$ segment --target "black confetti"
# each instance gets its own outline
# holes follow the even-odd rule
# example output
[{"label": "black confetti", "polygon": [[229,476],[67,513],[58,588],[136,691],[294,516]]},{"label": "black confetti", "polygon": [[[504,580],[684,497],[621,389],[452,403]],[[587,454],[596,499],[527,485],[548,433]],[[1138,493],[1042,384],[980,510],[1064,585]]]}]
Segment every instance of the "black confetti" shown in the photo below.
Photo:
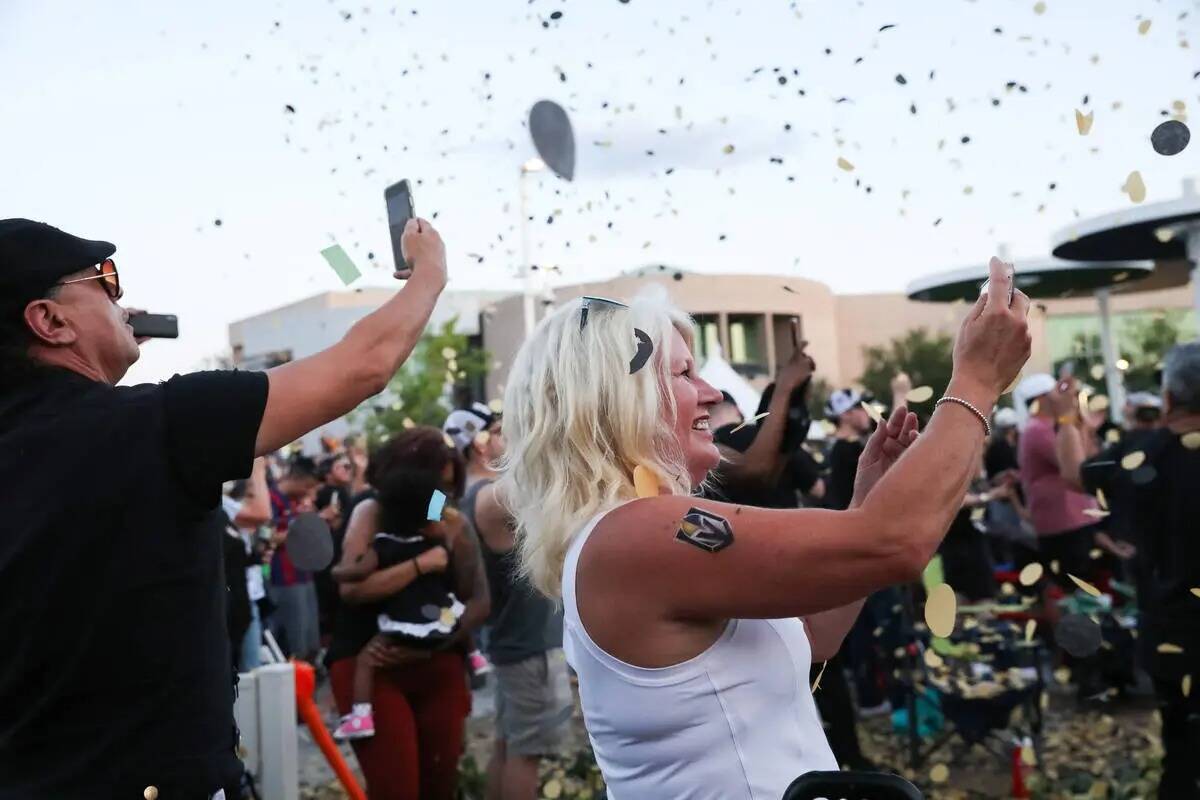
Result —
[{"label": "black confetti", "polygon": [[883,32],[890,29],[894,28],[896,24],[885,24],[879,28],[879,32]]},{"label": "black confetti", "polygon": [[915,103],[914,103],[910,105],[910,109],[909,109],[911,114],[915,115],[918,113],[917,110]]},{"label": "black confetti", "polygon": [[557,20],[561,19],[563,15],[563,11],[555,11],[550,14],[550,20]]},{"label": "black confetti", "polygon": [[1176,120],[1170,120],[1162,123],[1155,128],[1151,135],[1151,142],[1154,150],[1160,155],[1169,156],[1177,155],[1186,148],[1190,140],[1190,130],[1183,122]]},{"label": "black confetti", "polygon": [[786,76],[781,75],[777,77],[777,81],[779,85],[786,85],[788,81]]},{"label": "black confetti", "polygon": [[962,144],[968,144],[970,141],[970,137],[966,135],[963,135],[960,140]]},{"label": "black confetti", "polygon": [[895,79],[896,83],[902,85],[906,85],[907,81],[903,74],[896,74]]},{"label": "black confetti", "polygon": [[217,227],[221,227],[223,223],[221,218],[215,218],[213,224]]},{"label": "black confetti", "polygon": [[286,104],[285,107],[285,111],[288,113],[295,113],[295,108],[294,106],[290,104]]},{"label": "black confetti", "polygon": [[783,285],[782,288],[786,291],[790,293],[794,294],[798,293],[795,290],[790,287],[786,285]]}]

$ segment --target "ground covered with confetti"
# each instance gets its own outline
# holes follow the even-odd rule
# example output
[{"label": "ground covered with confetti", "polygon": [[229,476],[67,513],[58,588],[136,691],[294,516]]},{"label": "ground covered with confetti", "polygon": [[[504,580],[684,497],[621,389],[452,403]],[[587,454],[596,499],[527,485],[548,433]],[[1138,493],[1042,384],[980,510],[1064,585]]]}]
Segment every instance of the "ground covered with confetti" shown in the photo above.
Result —
[{"label": "ground covered with confetti", "polygon": [[[1152,695],[1147,688],[1134,687],[1127,695],[1107,703],[1080,706],[1072,686],[1051,685],[1042,744],[1035,766],[1022,766],[1023,778],[1033,800],[1130,800],[1155,797],[1161,756],[1159,725]],[[860,722],[859,733],[864,753],[875,762],[908,778],[931,800],[976,800],[1012,797],[1012,760],[978,746],[967,748],[953,738],[914,769],[906,766],[906,740],[892,731],[890,720],[881,717]],[[542,797],[568,800],[598,800],[604,797],[601,778],[589,752],[581,714],[577,711],[566,737],[566,755],[544,765]],[[461,768],[460,796],[464,800],[482,800],[486,765],[492,737],[490,692],[475,693],[476,710],[468,724],[468,749]],[[332,800],[346,797],[305,730],[300,730],[301,798],[308,800]],[[320,695],[322,709],[330,725],[335,719],[327,691]],[[350,747],[341,747],[350,764],[356,767]]]}]

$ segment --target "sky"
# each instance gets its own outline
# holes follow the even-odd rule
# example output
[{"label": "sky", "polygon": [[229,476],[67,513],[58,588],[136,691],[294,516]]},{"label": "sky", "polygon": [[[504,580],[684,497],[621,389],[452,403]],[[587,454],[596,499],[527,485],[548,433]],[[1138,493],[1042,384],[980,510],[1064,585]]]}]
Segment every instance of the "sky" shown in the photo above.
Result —
[{"label": "sky", "polygon": [[[181,339],[148,344],[127,380],[160,380],[228,351],[228,323],[342,285],[319,251],[338,242],[366,274],[356,285],[389,285],[392,265],[382,190],[402,177],[412,181],[417,212],[433,221],[447,241],[452,290],[518,287],[520,165],[535,153],[527,128],[528,109],[541,98],[566,107],[577,139],[577,168],[572,183],[545,172],[527,176],[530,259],[552,283],[575,283],[658,262],[697,271],[803,276],[846,293],[897,291],[921,275],[982,262],[1003,243],[1017,259],[1046,255],[1052,233],[1074,221],[1129,205],[1122,187],[1131,171],[1141,171],[1150,203],[1176,197],[1183,177],[1200,177],[1200,143],[1168,158],[1153,152],[1149,133],[1182,103],[1186,114],[1200,112],[1200,1],[990,0],[786,2],[782,0],[419,0],[404,4],[318,0],[175,3],[0,0],[0,217],[28,217],[114,244],[129,306],[180,316]],[[1095,115],[1088,135],[1077,132],[1075,109]]]}]

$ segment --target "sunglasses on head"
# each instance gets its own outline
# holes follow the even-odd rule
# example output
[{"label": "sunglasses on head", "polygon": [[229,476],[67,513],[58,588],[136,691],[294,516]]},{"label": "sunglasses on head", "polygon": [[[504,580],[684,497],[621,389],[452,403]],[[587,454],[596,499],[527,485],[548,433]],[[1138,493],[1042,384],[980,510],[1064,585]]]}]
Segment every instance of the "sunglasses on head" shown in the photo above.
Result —
[{"label": "sunglasses on head", "polygon": [[113,259],[109,258],[95,267],[97,274],[60,282],[54,285],[59,286],[93,280],[101,280],[101,284],[109,298],[115,302],[121,298],[123,294],[120,284],[118,272]]},{"label": "sunglasses on head", "polygon": [[604,306],[620,308],[630,308],[627,304],[611,299],[593,296],[583,296],[581,299],[581,308],[580,331],[584,330],[588,321],[589,311],[593,304]]}]

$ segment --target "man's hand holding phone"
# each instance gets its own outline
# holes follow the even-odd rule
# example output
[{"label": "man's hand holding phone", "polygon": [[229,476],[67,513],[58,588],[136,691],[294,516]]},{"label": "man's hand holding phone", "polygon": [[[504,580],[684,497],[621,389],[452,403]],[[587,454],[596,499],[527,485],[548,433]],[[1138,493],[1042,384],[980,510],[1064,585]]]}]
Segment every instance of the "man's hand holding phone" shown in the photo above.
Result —
[{"label": "man's hand holding phone", "polygon": [[402,237],[402,245],[408,263],[398,268],[394,273],[394,277],[401,280],[407,280],[415,277],[420,280],[435,282],[439,288],[444,287],[447,279],[447,268],[444,243],[435,228],[426,219],[414,218],[407,221]]}]

